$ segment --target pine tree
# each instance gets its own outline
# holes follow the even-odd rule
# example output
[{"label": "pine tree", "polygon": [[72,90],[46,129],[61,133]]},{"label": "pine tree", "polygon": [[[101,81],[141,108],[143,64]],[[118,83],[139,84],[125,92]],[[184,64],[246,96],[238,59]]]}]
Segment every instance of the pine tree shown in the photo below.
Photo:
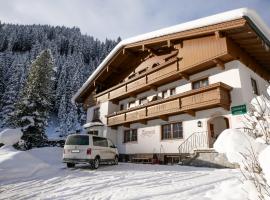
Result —
[{"label": "pine tree", "polygon": [[53,78],[54,74],[53,67],[53,61],[52,56],[50,50],[45,50],[41,52],[41,53],[32,64],[28,75],[27,80],[22,92],[21,98],[16,105],[14,115],[12,118],[14,123],[16,127],[22,127],[23,135],[22,139],[28,144],[28,147],[41,145],[46,140],[45,129],[50,110],[52,106],[53,94]]},{"label": "pine tree", "polygon": [[[48,25],[15,25],[2,23],[0,26],[0,127],[4,117],[13,112],[16,102],[22,99],[24,89],[27,81],[27,77],[31,70],[31,63],[43,49],[50,49],[54,59],[54,66],[57,71],[55,75],[55,83],[53,87],[53,92],[56,98],[52,103],[52,108],[49,120],[50,124],[47,134],[51,134],[49,131],[56,130],[61,126],[62,133],[66,134],[74,131],[85,123],[85,118],[86,112],[72,104],[70,99],[76,92],[104,58],[119,41],[107,40],[103,42],[91,36],[81,35],[79,28],[67,28],[63,26],[52,27]],[[17,79],[16,72],[12,72],[15,66],[19,66],[19,78]],[[66,116],[64,120],[54,116]],[[5,123],[4,128],[11,125]],[[52,131],[51,135],[56,136]]]},{"label": "pine tree", "polygon": [[10,116],[14,111],[15,108],[14,107],[18,97],[18,91],[20,90],[20,86],[22,82],[21,80],[22,78],[22,67],[18,64],[14,62],[10,68],[9,72],[8,73],[10,76],[9,80],[8,78],[6,85],[9,87],[6,87],[4,93],[3,91],[2,100],[2,108],[0,114],[1,122],[0,128],[13,126],[12,125],[10,122]]}]

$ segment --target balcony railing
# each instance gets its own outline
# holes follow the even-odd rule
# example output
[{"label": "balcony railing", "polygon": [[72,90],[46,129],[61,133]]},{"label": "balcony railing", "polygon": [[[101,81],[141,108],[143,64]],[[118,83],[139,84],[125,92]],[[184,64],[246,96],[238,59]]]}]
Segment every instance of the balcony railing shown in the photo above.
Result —
[{"label": "balcony railing", "polygon": [[[183,42],[184,48],[181,49],[178,56],[165,61],[165,62],[147,71],[143,74],[138,75],[126,81],[108,89],[96,95],[97,102],[104,102],[109,100],[117,102],[122,99],[130,96],[134,96],[139,93],[143,91],[148,90],[172,81],[182,78],[188,79],[190,75],[209,68],[216,66],[217,62],[224,70],[224,63],[234,59],[229,53],[228,50],[228,41],[226,37],[221,38],[217,38],[213,36],[209,36],[192,40],[187,40]],[[197,48],[191,48],[195,46]]]},{"label": "balcony railing", "polygon": [[163,118],[172,115],[176,114],[187,113],[191,114],[197,111],[217,107],[222,107],[228,110],[231,102],[230,97],[230,93],[231,87],[223,83],[219,82],[202,88],[196,89],[169,97],[165,99],[158,100],[139,106],[129,109],[113,113],[107,116],[107,120],[108,126],[113,126],[132,123],[157,118]]},{"label": "balcony railing", "polygon": [[135,93],[141,92],[152,88],[164,83],[178,79],[181,77],[179,72],[178,59],[179,58],[173,58],[156,67],[148,71],[144,74],[139,75],[129,80],[112,87],[107,90],[100,93],[96,95],[97,102],[102,102],[110,100],[118,100],[129,96]]}]

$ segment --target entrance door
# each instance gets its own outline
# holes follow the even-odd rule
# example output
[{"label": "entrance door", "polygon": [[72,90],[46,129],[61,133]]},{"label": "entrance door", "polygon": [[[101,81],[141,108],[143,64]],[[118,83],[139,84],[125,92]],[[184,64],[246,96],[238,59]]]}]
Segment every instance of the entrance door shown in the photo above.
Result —
[{"label": "entrance door", "polygon": [[226,129],[229,128],[229,123],[228,119],[222,116],[217,117],[213,118],[208,121],[209,141],[209,147],[212,148],[214,143],[220,134],[222,132]]}]

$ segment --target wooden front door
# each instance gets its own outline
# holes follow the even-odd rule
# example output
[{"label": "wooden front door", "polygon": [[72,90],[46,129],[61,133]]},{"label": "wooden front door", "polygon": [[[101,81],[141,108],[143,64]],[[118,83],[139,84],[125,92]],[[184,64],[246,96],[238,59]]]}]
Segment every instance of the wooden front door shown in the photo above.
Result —
[{"label": "wooden front door", "polygon": [[210,125],[210,145],[209,143],[211,149],[213,146],[215,133],[214,130],[214,124],[210,123],[209,127]]}]

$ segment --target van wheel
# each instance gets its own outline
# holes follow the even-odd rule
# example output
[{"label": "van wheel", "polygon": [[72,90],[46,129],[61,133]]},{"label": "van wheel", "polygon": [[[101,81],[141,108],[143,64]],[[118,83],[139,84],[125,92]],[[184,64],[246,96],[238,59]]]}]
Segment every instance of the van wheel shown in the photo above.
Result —
[{"label": "van wheel", "polygon": [[67,167],[70,168],[71,168],[75,167],[75,163],[67,163]]},{"label": "van wheel", "polygon": [[99,158],[95,158],[93,162],[91,164],[91,168],[94,169],[98,169],[100,162]]},{"label": "van wheel", "polygon": [[117,165],[118,165],[118,159],[119,161],[118,156],[115,156],[114,163],[112,164]]}]

